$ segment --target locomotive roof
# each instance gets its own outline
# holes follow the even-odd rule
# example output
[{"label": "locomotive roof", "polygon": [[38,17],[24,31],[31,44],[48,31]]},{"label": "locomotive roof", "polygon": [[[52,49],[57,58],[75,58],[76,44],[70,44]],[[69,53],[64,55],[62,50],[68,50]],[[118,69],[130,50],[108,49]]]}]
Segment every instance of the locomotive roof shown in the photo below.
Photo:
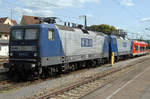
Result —
[{"label": "locomotive roof", "polygon": [[75,31],[74,28],[66,26],[58,25],[56,25],[59,29],[64,30],[71,31]]},{"label": "locomotive roof", "polygon": [[[34,28],[39,27],[37,28],[42,27],[46,27],[44,28],[48,27],[46,28],[51,27],[55,28],[55,25],[53,24],[31,24],[29,25],[18,25],[11,27],[12,29],[19,28]],[[56,24],[57,28],[61,30],[72,31],[78,30],[82,30],[83,33],[84,31],[84,30],[77,28],[70,27]],[[91,33],[95,33],[97,35],[105,36],[107,35],[101,32],[91,31],[85,30],[89,33],[86,34]]]},{"label": "locomotive roof", "polygon": [[[74,30],[78,29],[80,28],[75,28],[66,26],[60,25],[56,25],[60,30],[72,31],[76,31]],[[105,36],[107,34],[105,34],[101,32],[92,31],[86,30],[87,32],[91,32],[96,34],[97,35]],[[82,30],[81,28],[80,30]]]},{"label": "locomotive roof", "polygon": [[30,24],[28,25],[18,25],[10,27],[12,28],[34,28],[39,27],[37,28],[42,27],[50,27],[50,26],[54,28],[54,25],[52,24]]},{"label": "locomotive roof", "polygon": [[141,44],[148,44],[146,42],[142,41],[133,41],[133,42]]}]

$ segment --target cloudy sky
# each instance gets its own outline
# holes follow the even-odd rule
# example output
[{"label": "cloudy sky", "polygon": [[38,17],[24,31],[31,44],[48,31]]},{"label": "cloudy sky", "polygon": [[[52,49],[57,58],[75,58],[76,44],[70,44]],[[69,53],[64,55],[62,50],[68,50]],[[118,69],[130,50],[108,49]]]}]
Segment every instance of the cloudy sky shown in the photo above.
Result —
[{"label": "cloudy sky", "polygon": [[25,15],[44,16],[55,16],[60,18],[61,20],[66,21],[70,21],[76,23],[83,23],[83,18],[78,16],[85,15],[89,16],[88,17],[88,25],[99,24],[108,24],[116,26],[116,27],[124,29],[129,32],[129,36],[132,37],[139,37],[144,34],[143,38],[148,39],[150,39],[150,35],[148,30],[145,30],[145,28],[150,28],[150,13],[149,8],[150,0],[0,0],[0,17],[2,17],[11,16],[11,10],[12,8],[12,18],[16,20],[17,20],[18,24],[21,19],[21,16],[25,14]]}]

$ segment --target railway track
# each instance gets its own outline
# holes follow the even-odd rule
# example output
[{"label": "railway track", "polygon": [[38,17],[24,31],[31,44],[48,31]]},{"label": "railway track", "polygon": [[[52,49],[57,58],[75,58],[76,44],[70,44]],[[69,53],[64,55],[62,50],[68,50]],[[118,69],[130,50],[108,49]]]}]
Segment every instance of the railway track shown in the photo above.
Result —
[{"label": "railway track", "polygon": [[[68,85],[69,86],[64,87],[61,89],[59,89],[55,91],[54,90],[47,94],[42,94],[38,96],[36,96],[36,99],[38,98],[40,99],[44,99],[42,98],[46,99],[50,98],[59,99],[70,99],[70,96],[73,99],[77,99],[84,96],[93,91],[104,86],[112,81],[113,80],[109,81],[110,80],[106,81],[106,80],[105,76],[106,77],[109,75],[111,75],[127,68],[131,67],[136,64],[138,63],[136,61],[134,64],[130,65],[127,66],[122,68],[122,67],[113,68],[106,70],[103,72],[90,76],[85,77],[84,79],[73,83]],[[6,80],[4,81],[0,81],[0,93],[1,93],[15,89],[22,88],[20,87],[25,87],[31,85],[32,85],[39,83],[44,81],[42,80],[37,80],[33,82],[34,81],[29,82],[31,81],[25,82],[17,83]],[[143,59],[138,62],[139,63],[143,62],[147,60]],[[49,78],[46,80],[50,80],[53,78]],[[104,78],[106,82],[106,83],[103,82]],[[112,77],[108,78],[111,79],[112,79]]]},{"label": "railway track", "polygon": [[82,80],[69,85],[67,87],[60,89],[56,90],[58,91],[50,92],[50,93],[39,96],[38,99],[78,99],[98,89],[103,87],[111,82],[112,82],[113,78],[116,78],[112,76],[124,70],[128,70],[125,72],[128,72],[134,65],[139,64],[143,62],[148,60],[150,58],[143,60],[141,60],[137,63],[136,61],[134,64],[126,66],[122,68],[118,67],[110,70],[106,70],[105,72],[98,74],[95,75],[87,78],[87,79]]},{"label": "railway track", "polygon": [[42,80],[37,80],[33,82],[34,81],[20,82],[15,82],[8,80],[4,80],[6,81],[0,81],[0,93],[6,92],[12,90],[17,89],[28,86],[36,84],[42,82]]}]

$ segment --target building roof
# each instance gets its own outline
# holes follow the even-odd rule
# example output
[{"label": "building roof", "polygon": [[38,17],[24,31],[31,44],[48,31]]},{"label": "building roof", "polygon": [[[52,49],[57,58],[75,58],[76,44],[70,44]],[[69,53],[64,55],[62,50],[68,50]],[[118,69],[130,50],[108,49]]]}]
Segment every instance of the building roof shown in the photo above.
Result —
[{"label": "building roof", "polygon": [[9,33],[10,31],[11,25],[5,24],[1,24],[0,22],[0,33]]},{"label": "building roof", "polygon": [[4,23],[7,19],[9,17],[2,17],[4,18],[0,18],[0,23]]},{"label": "building roof", "polygon": [[34,18],[34,16],[30,16],[24,15],[23,14],[22,19],[20,24],[26,25],[27,24],[39,24],[39,20]]},{"label": "building roof", "polygon": [[11,20],[13,24],[13,25],[17,25],[17,21],[15,20]]},{"label": "building roof", "polygon": [[17,24],[16,20],[12,20],[7,17],[2,17],[4,18],[0,18],[0,23],[4,24],[4,22],[8,19],[14,24],[12,25],[17,25]]}]

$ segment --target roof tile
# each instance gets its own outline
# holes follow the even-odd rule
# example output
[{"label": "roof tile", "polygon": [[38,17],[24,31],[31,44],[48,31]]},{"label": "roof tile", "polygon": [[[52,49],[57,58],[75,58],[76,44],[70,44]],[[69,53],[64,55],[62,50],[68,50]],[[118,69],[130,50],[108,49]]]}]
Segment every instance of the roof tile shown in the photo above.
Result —
[{"label": "roof tile", "polygon": [[22,19],[20,24],[26,25],[27,24],[39,24],[39,20],[34,18],[34,16],[31,16],[23,15]]}]

